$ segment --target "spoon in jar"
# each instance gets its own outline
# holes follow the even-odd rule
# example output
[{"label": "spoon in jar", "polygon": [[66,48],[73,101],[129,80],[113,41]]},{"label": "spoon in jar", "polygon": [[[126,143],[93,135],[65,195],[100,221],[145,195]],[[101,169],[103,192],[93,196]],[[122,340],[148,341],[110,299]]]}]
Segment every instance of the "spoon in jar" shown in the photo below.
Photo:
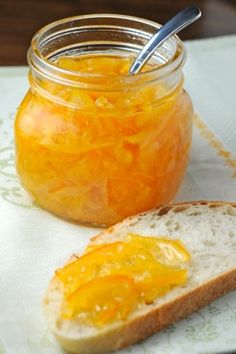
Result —
[{"label": "spoon in jar", "polygon": [[177,33],[186,27],[194,22],[201,17],[201,12],[199,8],[195,6],[189,6],[177,14],[162,26],[157,33],[155,33],[142,49],[134,61],[129,71],[130,74],[133,75],[137,74],[148,60],[157,48],[162,45],[164,41],[165,41],[171,36]]}]

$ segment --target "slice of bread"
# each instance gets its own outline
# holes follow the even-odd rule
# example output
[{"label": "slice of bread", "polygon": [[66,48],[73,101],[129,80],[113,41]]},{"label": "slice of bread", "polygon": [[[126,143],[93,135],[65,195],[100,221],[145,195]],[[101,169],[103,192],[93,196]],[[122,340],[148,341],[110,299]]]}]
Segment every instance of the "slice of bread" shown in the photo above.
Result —
[{"label": "slice of bread", "polygon": [[[92,354],[105,353],[120,349],[143,339],[201,308],[222,295],[236,288],[236,204],[220,202],[193,202],[166,206],[129,218],[118,224],[104,231],[99,235],[93,238],[92,242],[96,244],[112,242],[125,239],[128,233],[134,233],[144,236],[164,236],[171,239],[180,239],[190,253],[192,258],[189,267],[189,277],[186,285],[174,289],[165,295],[155,300],[153,304],[143,306],[131,314],[126,320],[107,325],[102,328],[83,326],[73,320],[62,320],[59,315],[63,295],[60,282],[54,277],[49,286],[44,302],[45,313],[51,328],[60,344],[71,353]],[[73,260],[75,256],[68,261]]]}]

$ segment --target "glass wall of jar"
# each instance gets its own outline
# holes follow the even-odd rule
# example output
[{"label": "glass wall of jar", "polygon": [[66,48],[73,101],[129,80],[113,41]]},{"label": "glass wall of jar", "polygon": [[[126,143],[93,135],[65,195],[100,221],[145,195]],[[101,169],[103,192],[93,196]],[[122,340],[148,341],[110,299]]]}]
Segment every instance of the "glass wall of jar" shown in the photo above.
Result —
[{"label": "glass wall of jar", "polygon": [[183,87],[182,67],[185,59],[185,51],[182,43],[176,35],[171,38],[156,52],[140,74],[133,76],[128,75],[128,70],[135,56],[140,49],[159,27],[157,23],[134,17],[119,15],[87,15],[60,20],[43,28],[34,36],[28,54],[30,88],[18,110],[15,125],[16,165],[20,179],[25,188],[31,193],[39,205],[61,217],[84,223],[103,225],[110,225],[126,217],[171,201],[174,197],[183,178],[187,164],[191,140],[193,111],[191,102]]}]

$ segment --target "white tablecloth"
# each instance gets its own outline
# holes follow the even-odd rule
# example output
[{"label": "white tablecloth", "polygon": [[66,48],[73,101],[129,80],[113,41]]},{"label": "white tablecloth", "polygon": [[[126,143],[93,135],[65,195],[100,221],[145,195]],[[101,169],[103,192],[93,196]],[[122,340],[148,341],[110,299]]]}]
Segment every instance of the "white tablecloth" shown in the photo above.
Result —
[{"label": "white tablecloth", "polygon": [[[27,67],[8,68],[0,67],[0,257],[1,261],[0,276],[0,354],[59,354],[63,352],[49,332],[42,313],[41,302],[46,288],[55,268],[60,267],[72,253],[80,251],[85,247],[90,236],[97,233],[98,229],[79,226],[64,221],[36,207],[30,198],[20,186],[15,173],[12,129],[14,113],[27,88]],[[207,199],[229,200],[236,201],[236,136],[236,96],[235,92],[236,66],[236,36],[230,36],[213,39],[187,42],[188,60],[185,68],[186,80],[186,87],[192,98],[196,111],[201,118],[196,118],[190,164],[185,179],[176,200]],[[132,353],[139,354],[157,354],[208,353],[219,350],[236,348],[236,292],[232,292],[208,307],[138,345],[123,350],[122,354]]]}]

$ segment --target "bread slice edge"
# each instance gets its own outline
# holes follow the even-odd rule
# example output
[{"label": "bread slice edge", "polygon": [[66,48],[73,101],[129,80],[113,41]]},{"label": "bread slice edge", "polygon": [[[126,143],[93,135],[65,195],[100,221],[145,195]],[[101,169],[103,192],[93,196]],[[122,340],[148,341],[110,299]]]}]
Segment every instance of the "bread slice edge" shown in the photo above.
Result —
[{"label": "bread slice edge", "polygon": [[[236,269],[232,269],[178,297],[176,297],[144,314],[123,322],[123,323],[100,332],[95,332],[94,336],[75,338],[63,335],[53,327],[53,331],[59,343],[67,350],[72,353],[95,354],[106,353],[126,347],[139,341],[155,333],[199,310],[213,301],[232,290],[236,289]],[[212,201],[200,201],[198,202],[177,203],[159,207],[159,208],[151,210],[159,213],[159,215],[163,215],[172,209],[178,208],[180,212],[182,208],[195,205],[206,205],[213,208],[220,206],[231,206],[236,207],[236,203]],[[131,217],[93,237],[92,242],[96,242],[101,238],[106,237],[124,222],[131,221],[137,217],[137,215]],[[151,212],[149,211],[138,215],[143,215]],[[69,262],[75,259],[71,258]]]}]

